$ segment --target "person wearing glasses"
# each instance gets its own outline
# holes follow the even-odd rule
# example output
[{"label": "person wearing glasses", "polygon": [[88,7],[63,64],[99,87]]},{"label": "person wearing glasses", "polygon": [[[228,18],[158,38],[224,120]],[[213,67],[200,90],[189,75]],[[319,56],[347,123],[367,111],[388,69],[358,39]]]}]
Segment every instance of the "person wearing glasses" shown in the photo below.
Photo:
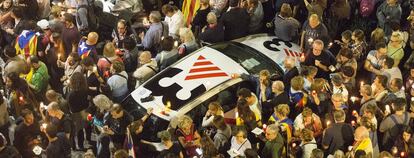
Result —
[{"label": "person wearing glasses", "polygon": [[402,43],[403,36],[401,32],[393,32],[390,38],[390,40],[387,47],[387,55],[393,59],[394,59],[394,65],[392,66],[398,66],[400,62],[400,61],[404,56],[404,52],[403,41]]},{"label": "person wearing glasses", "polygon": [[232,152],[237,153],[236,155],[242,157],[246,155],[244,154],[247,149],[251,149],[252,147],[250,142],[247,138],[247,132],[242,126],[238,126],[235,130],[233,137],[231,139],[231,145],[230,150],[232,150]]}]

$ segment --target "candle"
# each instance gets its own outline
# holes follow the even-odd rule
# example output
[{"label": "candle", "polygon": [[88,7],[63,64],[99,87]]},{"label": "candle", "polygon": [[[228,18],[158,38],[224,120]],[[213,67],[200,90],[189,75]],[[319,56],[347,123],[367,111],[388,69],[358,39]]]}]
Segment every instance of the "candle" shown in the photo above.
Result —
[{"label": "candle", "polygon": [[331,41],[328,46],[328,47],[332,47],[333,43]]},{"label": "candle", "polygon": [[355,102],[357,98],[354,96],[352,96],[351,99],[352,103],[356,103]]},{"label": "candle", "polygon": [[167,108],[171,108],[171,102],[169,101],[167,101],[167,105],[166,106]]},{"label": "candle", "polygon": [[19,99],[20,101],[24,101],[24,100],[23,96],[20,96]]},{"label": "candle", "polygon": [[175,41],[174,44],[175,47],[178,47],[178,41]]},{"label": "candle", "polygon": [[364,81],[361,81],[360,84],[361,88],[364,84]]},{"label": "candle", "polygon": [[353,125],[354,127],[356,123],[353,119],[351,122],[352,127]]},{"label": "candle", "polygon": [[58,56],[58,60],[62,59],[61,58],[61,54],[59,52]]},{"label": "candle", "polygon": [[292,148],[295,148],[296,147],[296,143],[292,143]]},{"label": "candle", "polygon": [[316,95],[317,93],[314,89],[312,92],[313,95]]},{"label": "candle", "polygon": [[47,124],[45,123],[43,123],[42,126],[43,129],[46,129],[47,128]]},{"label": "candle", "polygon": [[238,116],[238,112],[235,113],[235,118],[238,118],[239,114]]},{"label": "candle", "polygon": [[308,41],[310,44],[314,41],[313,38],[309,38]]},{"label": "candle", "polygon": [[305,56],[303,52],[300,57],[302,59],[300,60],[305,60]]},{"label": "candle", "polygon": [[389,105],[385,105],[385,110],[389,112],[391,111],[390,108],[390,106]]},{"label": "candle", "polygon": [[331,122],[328,120],[326,122],[327,127],[328,126],[329,126]]},{"label": "candle", "polygon": [[405,91],[405,87],[402,87],[401,90]]},{"label": "candle", "polygon": [[411,97],[411,101],[414,101],[414,97]]},{"label": "candle", "polygon": [[97,70],[97,66],[94,66],[93,69],[94,72],[98,71]]},{"label": "candle", "polygon": [[405,157],[405,152],[401,152],[400,155],[401,157]]},{"label": "candle", "polygon": [[161,39],[162,41],[164,38],[164,36],[162,36]]},{"label": "candle", "polygon": [[353,110],[352,113],[353,115],[357,115],[358,114],[356,110]]},{"label": "candle", "polygon": [[264,123],[262,127],[264,132],[265,130],[266,132],[267,125],[265,124]]}]

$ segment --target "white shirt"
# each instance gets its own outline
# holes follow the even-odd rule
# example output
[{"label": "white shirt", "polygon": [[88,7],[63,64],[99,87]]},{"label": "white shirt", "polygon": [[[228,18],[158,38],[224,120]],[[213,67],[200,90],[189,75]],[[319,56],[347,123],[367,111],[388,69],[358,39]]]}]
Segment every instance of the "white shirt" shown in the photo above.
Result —
[{"label": "white shirt", "polygon": [[179,29],[184,27],[184,19],[183,14],[182,12],[178,10],[172,17],[165,16],[165,21],[168,25],[169,29],[169,35],[175,38],[178,38],[179,36]]},{"label": "white shirt", "polygon": [[402,79],[402,75],[401,70],[397,67],[393,67],[389,69],[382,69],[382,74],[386,76],[387,76],[388,80],[388,82],[389,84],[391,80],[397,78]]},{"label": "white shirt", "polygon": [[345,102],[348,100],[349,93],[345,86],[342,84],[341,86],[337,87],[338,86],[333,86],[333,94],[339,93],[342,94],[343,98]]},{"label": "white shirt", "polygon": [[231,145],[230,149],[233,149],[240,153],[240,155],[238,155],[244,157],[245,155],[244,156],[244,152],[246,149],[250,149],[252,148],[251,145],[250,141],[247,138],[243,141],[245,141],[243,145],[243,143],[239,144],[238,143],[236,140],[237,139],[233,136],[231,139]]},{"label": "white shirt", "polygon": [[253,97],[254,95],[255,99],[255,102],[251,105],[249,105],[250,110],[252,110],[259,119],[260,121],[261,119],[261,110],[260,110],[257,96],[253,93],[251,93]]}]

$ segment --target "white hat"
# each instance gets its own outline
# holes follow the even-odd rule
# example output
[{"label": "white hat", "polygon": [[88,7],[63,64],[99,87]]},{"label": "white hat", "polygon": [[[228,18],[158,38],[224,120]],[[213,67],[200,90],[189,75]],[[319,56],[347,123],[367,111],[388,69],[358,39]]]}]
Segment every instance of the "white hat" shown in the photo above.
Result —
[{"label": "white hat", "polygon": [[50,26],[48,21],[45,19],[43,19],[37,22],[37,27],[38,25],[41,29],[46,30],[44,29],[49,29],[50,27],[48,26]]}]

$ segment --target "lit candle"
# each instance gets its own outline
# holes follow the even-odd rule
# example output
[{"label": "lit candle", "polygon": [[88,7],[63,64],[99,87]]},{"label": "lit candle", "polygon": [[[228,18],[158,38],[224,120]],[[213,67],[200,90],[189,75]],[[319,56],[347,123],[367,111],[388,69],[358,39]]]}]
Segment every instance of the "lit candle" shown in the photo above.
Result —
[{"label": "lit candle", "polygon": [[295,148],[296,147],[296,143],[292,143],[292,148]]},{"label": "lit candle", "polygon": [[332,47],[333,43],[331,41],[328,46],[328,47]]},{"label": "lit candle", "polygon": [[353,115],[357,115],[358,114],[356,110],[353,110],[352,113]]},{"label": "lit candle", "polygon": [[93,69],[94,72],[98,71],[97,70],[97,66],[94,66]]},{"label": "lit candle", "polygon": [[309,38],[308,41],[310,44],[314,41],[313,38]]},{"label": "lit candle", "polygon": [[171,102],[169,101],[167,101],[167,105],[166,106],[167,108],[171,108]]},{"label": "lit candle", "polygon": [[164,36],[162,36],[161,39],[162,41],[164,38]]},{"label": "lit candle", "polygon": [[351,99],[352,103],[356,103],[355,102],[357,98],[354,96],[352,96]]},{"label": "lit candle", "polygon": [[354,127],[356,123],[353,119],[351,122],[352,127],[353,125]]},{"label": "lit candle", "polygon": [[305,60],[305,56],[303,52],[300,57],[302,59],[300,60]]},{"label": "lit candle", "polygon": [[175,47],[178,47],[178,41],[175,41],[174,44]]},{"label": "lit candle", "polygon": [[59,52],[58,56],[58,60],[62,59],[61,58],[61,54]]},{"label": "lit candle", "polygon": [[391,110],[390,111],[390,106],[389,105],[385,105],[385,107],[386,111],[390,112]]},{"label": "lit candle", "polygon": [[267,125],[265,124],[264,123],[262,127],[264,132],[265,130],[266,132]]},{"label": "lit candle", "polygon": [[400,155],[401,157],[405,157],[405,152],[401,152]]},{"label": "lit candle", "polygon": [[360,84],[361,88],[364,84],[364,81],[361,81]]},{"label": "lit candle", "polygon": [[398,149],[394,146],[395,147],[392,147],[391,151],[394,155],[398,153]]},{"label": "lit candle", "polygon": [[62,6],[63,5],[61,1],[60,3],[59,1],[58,6]]},{"label": "lit candle", "polygon": [[405,91],[405,87],[402,87],[401,90]]},{"label": "lit candle", "polygon": [[238,116],[238,112],[235,113],[235,118],[238,118],[239,114]]},{"label": "lit candle", "polygon": [[317,93],[314,89],[312,92],[313,95],[316,95]]},{"label": "lit candle", "polygon": [[23,96],[20,96],[19,99],[20,101],[24,101],[24,100]]},{"label": "lit candle", "polygon": [[411,101],[414,101],[414,97],[411,97]]},{"label": "lit candle", "polygon": [[326,122],[327,127],[328,126],[329,126],[331,122],[328,120]]},{"label": "lit candle", "polygon": [[45,123],[43,123],[42,126],[43,129],[46,129],[47,128],[47,124]]}]

